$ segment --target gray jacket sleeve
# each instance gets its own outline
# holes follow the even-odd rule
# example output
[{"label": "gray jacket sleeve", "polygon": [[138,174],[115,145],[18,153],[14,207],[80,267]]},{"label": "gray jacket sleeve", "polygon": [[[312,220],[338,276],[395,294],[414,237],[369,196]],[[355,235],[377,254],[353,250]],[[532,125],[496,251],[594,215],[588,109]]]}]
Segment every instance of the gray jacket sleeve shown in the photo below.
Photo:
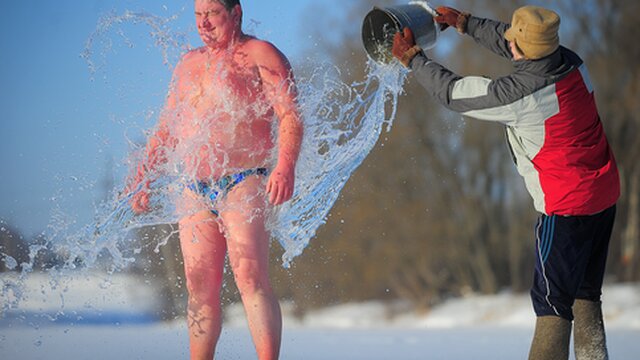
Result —
[{"label": "gray jacket sleeve", "polygon": [[507,76],[494,80],[488,78],[475,76],[462,77],[420,53],[410,62],[410,67],[415,77],[425,89],[445,107],[461,114],[483,120],[497,121],[506,124],[513,124],[517,117],[512,103],[523,97],[523,92],[518,85],[516,79],[511,76]]},{"label": "gray jacket sleeve", "polygon": [[512,55],[509,46],[509,42],[504,37],[505,31],[510,28],[510,24],[503,23],[498,21],[470,16],[467,23],[467,34],[473,38],[476,42],[493,52],[505,58],[512,59]]}]

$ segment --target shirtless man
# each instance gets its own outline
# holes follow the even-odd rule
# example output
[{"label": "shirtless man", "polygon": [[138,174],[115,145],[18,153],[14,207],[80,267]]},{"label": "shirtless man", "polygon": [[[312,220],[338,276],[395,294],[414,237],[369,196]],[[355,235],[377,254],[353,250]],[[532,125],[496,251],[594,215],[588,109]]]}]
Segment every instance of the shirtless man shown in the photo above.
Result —
[{"label": "shirtless man", "polygon": [[[181,216],[179,227],[189,297],[188,314],[191,359],[212,359],[221,330],[221,312],[220,295],[225,257],[227,253],[240,292],[259,360],[277,359],[280,351],[282,321],[279,303],[272,290],[268,275],[269,234],[265,228],[265,210],[268,202],[276,206],[290,199],[294,189],[294,172],[303,132],[296,105],[296,91],[290,66],[284,55],[270,43],[246,35],[241,31],[242,10],[239,0],[195,0],[195,15],[199,34],[205,45],[184,55],[175,69],[165,109],[160,117],[157,131],[149,138],[145,156],[129,185],[130,189],[143,188],[133,196],[132,207],[138,214],[149,210],[149,183],[153,181],[154,173],[178,168],[187,183],[178,205]],[[275,167],[270,166],[273,150],[272,127],[275,116],[279,120],[277,161]]]}]

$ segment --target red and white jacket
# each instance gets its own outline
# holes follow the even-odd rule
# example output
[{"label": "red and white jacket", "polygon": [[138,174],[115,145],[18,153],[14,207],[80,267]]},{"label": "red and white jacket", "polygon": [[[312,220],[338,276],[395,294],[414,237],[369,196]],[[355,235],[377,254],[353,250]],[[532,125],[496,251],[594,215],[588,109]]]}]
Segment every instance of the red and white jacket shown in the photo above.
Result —
[{"label": "red and white jacket", "polygon": [[[514,160],[538,211],[548,215],[593,215],[615,204],[620,194],[619,176],[614,156],[608,143],[597,110],[592,85],[585,65],[575,53],[561,46],[553,54],[538,60],[513,61],[515,71],[510,75],[496,79],[472,76],[461,77],[420,53],[410,62],[410,67],[421,84],[446,107],[467,116],[483,120],[497,121],[506,125],[507,138]],[[503,36],[510,24],[471,16],[467,25],[467,33],[477,42],[499,55],[513,60],[508,43]]]}]

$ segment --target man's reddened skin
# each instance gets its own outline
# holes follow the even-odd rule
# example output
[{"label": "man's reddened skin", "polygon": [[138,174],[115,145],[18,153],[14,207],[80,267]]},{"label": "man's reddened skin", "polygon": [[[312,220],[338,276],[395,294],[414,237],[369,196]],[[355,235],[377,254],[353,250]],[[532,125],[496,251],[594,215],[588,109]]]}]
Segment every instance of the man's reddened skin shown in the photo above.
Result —
[{"label": "man's reddened skin", "polygon": [[147,189],[142,189],[136,193],[132,198],[131,203],[132,209],[136,215],[147,213],[150,209],[150,196]]},{"label": "man's reddened skin", "polygon": [[[279,132],[279,152],[278,161],[271,175],[267,184],[267,192],[269,195],[269,201],[274,205],[279,205],[289,200],[292,196],[294,192],[295,182],[295,168],[301,145],[304,131],[302,125],[295,109],[295,100],[289,101],[279,102],[278,106],[274,106],[281,116]],[[294,86],[289,85],[283,93],[289,95],[284,98],[294,99],[296,91]]]},{"label": "man's reddened skin", "polygon": [[151,136],[145,150],[145,160],[138,165],[135,173],[127,182],[128,186],[124,189],[126,194],[131,194],[131,192],[136,191],[136,193],[132,195],[130,203],[135,214],[139,214],[144,213],[149,211],[150,196],[149,191],[151,181],[147,177],[150,172],[155,171],[158,165],[166,161],[165,147],[168,146],[170,147],[175,146],[175,140],[170,137],[168,128],[162,124],[153,136]]},{"label": "man's reddened skin", "polygon": [[[259,360],[273,360],[279,357],[282,328],[282,317],[278,301],[269,280],[269,233],[265,223],[268,201],[277,206],[290,199],[293,193],[295,168],[303,131],[297,108],[294,78],[288,60],[273,44],[242,33],[242,9],[239,0],[218,1],[195,0],[194,7],[197,30],[205,46],[187,52],[175,67],[165,108],[160,115],[158,131],[149,140],[143,161],[129,183],[128,192],[133,211],[140,213],[155,209],[148,199],[155,194],[148,186],[177,162],[185,177],[206,184],[214,184],[220,179],[246,172],[250,174],[222,196],[214,198],[198,188],[187,187],[178,191],[175,210],[180,217],[178,224],[188,298],[187,311],[191,359],[213,359],[222,328],[222,311],[220,293],[227,258],[242,298],[248,324]],[[277,165],[272,169],[266,182],[267,194],[263,191],[265,170],[271,168],[271,155],[277,138]],[[277,137],[273,134],[272,121],[279,121]],[[246,111],[246,107],[255,104],[261,111]],[[217,104],[226,104],[219,110]]]},{"label": "man's reddened skin", "polygon": [[269,201],[274,205],[279,205],[287,201],[292,197],[295,183],[295,165],[287,164],[282,165],[278,164],[274,169],[271,174],[268,181],[266,190],[269,195]]}]

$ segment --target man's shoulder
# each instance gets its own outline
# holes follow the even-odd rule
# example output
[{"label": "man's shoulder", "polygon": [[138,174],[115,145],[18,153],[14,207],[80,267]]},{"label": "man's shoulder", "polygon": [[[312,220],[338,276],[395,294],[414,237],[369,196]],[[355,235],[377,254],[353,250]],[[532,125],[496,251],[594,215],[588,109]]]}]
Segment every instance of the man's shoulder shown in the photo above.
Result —
[{"label": "man's shoulder", "polygon": [[194,49],[190,50],[186,53],[181,56],[180,60],[174,69],[174,73],[177,75],[182,75],[187,72],[195,65],[201,62],[202,58],[206,51],[204,47]]},{"label": "man's shoulder", "polygon": [[271,42],[254,37],[250,37],[244,44],[245,49],[251,56],[254,60],[275,59],[273,58],[282,59],[286,59],[285,55],[273,44]]},{"label": "man's shoulder", "polygon": [[245,50],[255,58],[261,58],[267,56],[275,56],[282,57],[284,56],[277,47],[273,44],[271,42],[253,37],[249,37],[244,44]]},{"label": "man's shoulder", "polygon": [[201,47],[190,50],[182,56],[180,62],[183,63],[191,62],[192,61],[197,60],[202,57],[205,52],[206,52],[206,48],[204,47]]}]

